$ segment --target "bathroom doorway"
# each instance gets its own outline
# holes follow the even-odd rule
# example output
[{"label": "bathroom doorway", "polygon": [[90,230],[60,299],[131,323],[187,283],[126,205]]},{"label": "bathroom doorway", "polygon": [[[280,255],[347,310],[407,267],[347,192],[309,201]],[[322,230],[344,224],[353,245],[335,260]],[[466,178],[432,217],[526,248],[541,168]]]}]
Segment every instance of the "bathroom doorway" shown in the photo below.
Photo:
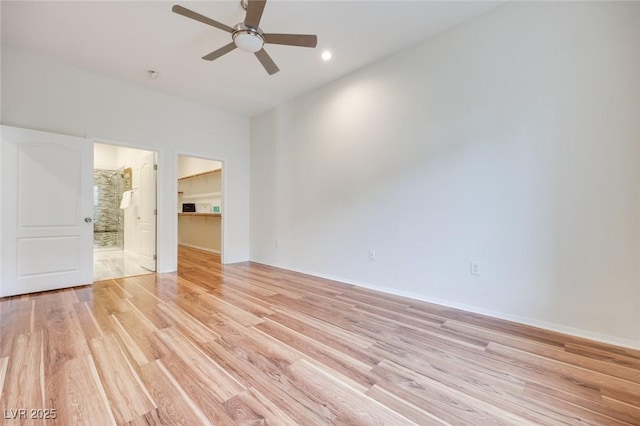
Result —
[{"label": "bathroom doorway", "polygon": [[94,237],[94,281],[146,274],[155,271],[156,253],[156,166],[156,152],[100,143],[94,143],[93,213]]}]

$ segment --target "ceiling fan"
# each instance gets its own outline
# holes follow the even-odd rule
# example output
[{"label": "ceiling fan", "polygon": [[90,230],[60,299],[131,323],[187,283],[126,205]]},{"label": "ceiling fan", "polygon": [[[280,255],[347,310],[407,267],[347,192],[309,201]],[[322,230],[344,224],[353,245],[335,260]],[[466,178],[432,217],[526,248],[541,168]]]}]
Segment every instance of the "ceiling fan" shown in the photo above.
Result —
[{"label": "ceiling fan", "polygon": [[276,44],[305,47],[315,48],[317,44],[317,36],[313,35],[265,33],[258,27],[266,4],[266,0],[241,0],[242,7],[246,10],[245,20],[231,27],[176,4],[172,7],[173,12],[198,21],[230,33],[232,37],[232,42],[206,55],[202,59],[212,61],[237,48],[249,52],[253,52],[269,75],[276,74],[280,70],[264,49],[264,44]]}]

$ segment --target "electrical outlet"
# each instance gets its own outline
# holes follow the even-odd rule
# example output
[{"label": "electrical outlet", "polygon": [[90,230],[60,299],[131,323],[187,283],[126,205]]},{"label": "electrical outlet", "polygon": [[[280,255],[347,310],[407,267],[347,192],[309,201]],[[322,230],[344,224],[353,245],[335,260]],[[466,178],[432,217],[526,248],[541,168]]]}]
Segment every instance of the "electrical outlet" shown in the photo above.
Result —
[{"label": "electrical outlet", "polygon": [[372,249],[370,249],[369,252],[369,260],[371,261],[375,261],[376,259],[376,254],[374,250]]},{"label": "electrical outlet", "polygon": [[473,275],[480,275],[480,263],[478,262],[472,261],[470,264],[470,274]]}]

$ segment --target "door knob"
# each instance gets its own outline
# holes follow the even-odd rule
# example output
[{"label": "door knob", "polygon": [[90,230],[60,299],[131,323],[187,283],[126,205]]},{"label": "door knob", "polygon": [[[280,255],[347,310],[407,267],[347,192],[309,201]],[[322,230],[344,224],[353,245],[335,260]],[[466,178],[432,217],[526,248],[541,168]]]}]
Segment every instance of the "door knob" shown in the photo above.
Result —
[{"label": "door knob", "polygon": [[92,222],[92,218],[90,217],[85,217],[84,220],[86,223],[90,223]]}]

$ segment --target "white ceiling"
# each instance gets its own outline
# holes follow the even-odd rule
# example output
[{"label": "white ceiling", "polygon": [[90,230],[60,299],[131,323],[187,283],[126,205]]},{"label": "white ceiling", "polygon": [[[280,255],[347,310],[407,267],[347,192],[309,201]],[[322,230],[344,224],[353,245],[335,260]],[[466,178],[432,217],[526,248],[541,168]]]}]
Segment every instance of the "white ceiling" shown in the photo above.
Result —
[{"label": "white ceiling", "polygon": [[[265,33],[297,33],[318,35],[318,47],[313,49],[267,44],[265,48],[282,71],[270,77],[252,54],[236,50],[213,62],[201,60],[202,56],[230,42],[230,34],[171,12],[172,5],[176,3],[230,26],[243,21],[245,12],[238,1],[195,1],[187,2],[149,1],[2,1],[2,44],[54,57],[65,63],[154,88],[158,90],[248,116],[256,114],[414,44],[493,8],[500,3],[493,1],[291,1],[271,0],[267,3],[260,26]],[[325,48],[332,51],[333,59],[325,64],[319,56]],[[160,75],[154,81],[148,78],[148,69],[157,69]]]}]

